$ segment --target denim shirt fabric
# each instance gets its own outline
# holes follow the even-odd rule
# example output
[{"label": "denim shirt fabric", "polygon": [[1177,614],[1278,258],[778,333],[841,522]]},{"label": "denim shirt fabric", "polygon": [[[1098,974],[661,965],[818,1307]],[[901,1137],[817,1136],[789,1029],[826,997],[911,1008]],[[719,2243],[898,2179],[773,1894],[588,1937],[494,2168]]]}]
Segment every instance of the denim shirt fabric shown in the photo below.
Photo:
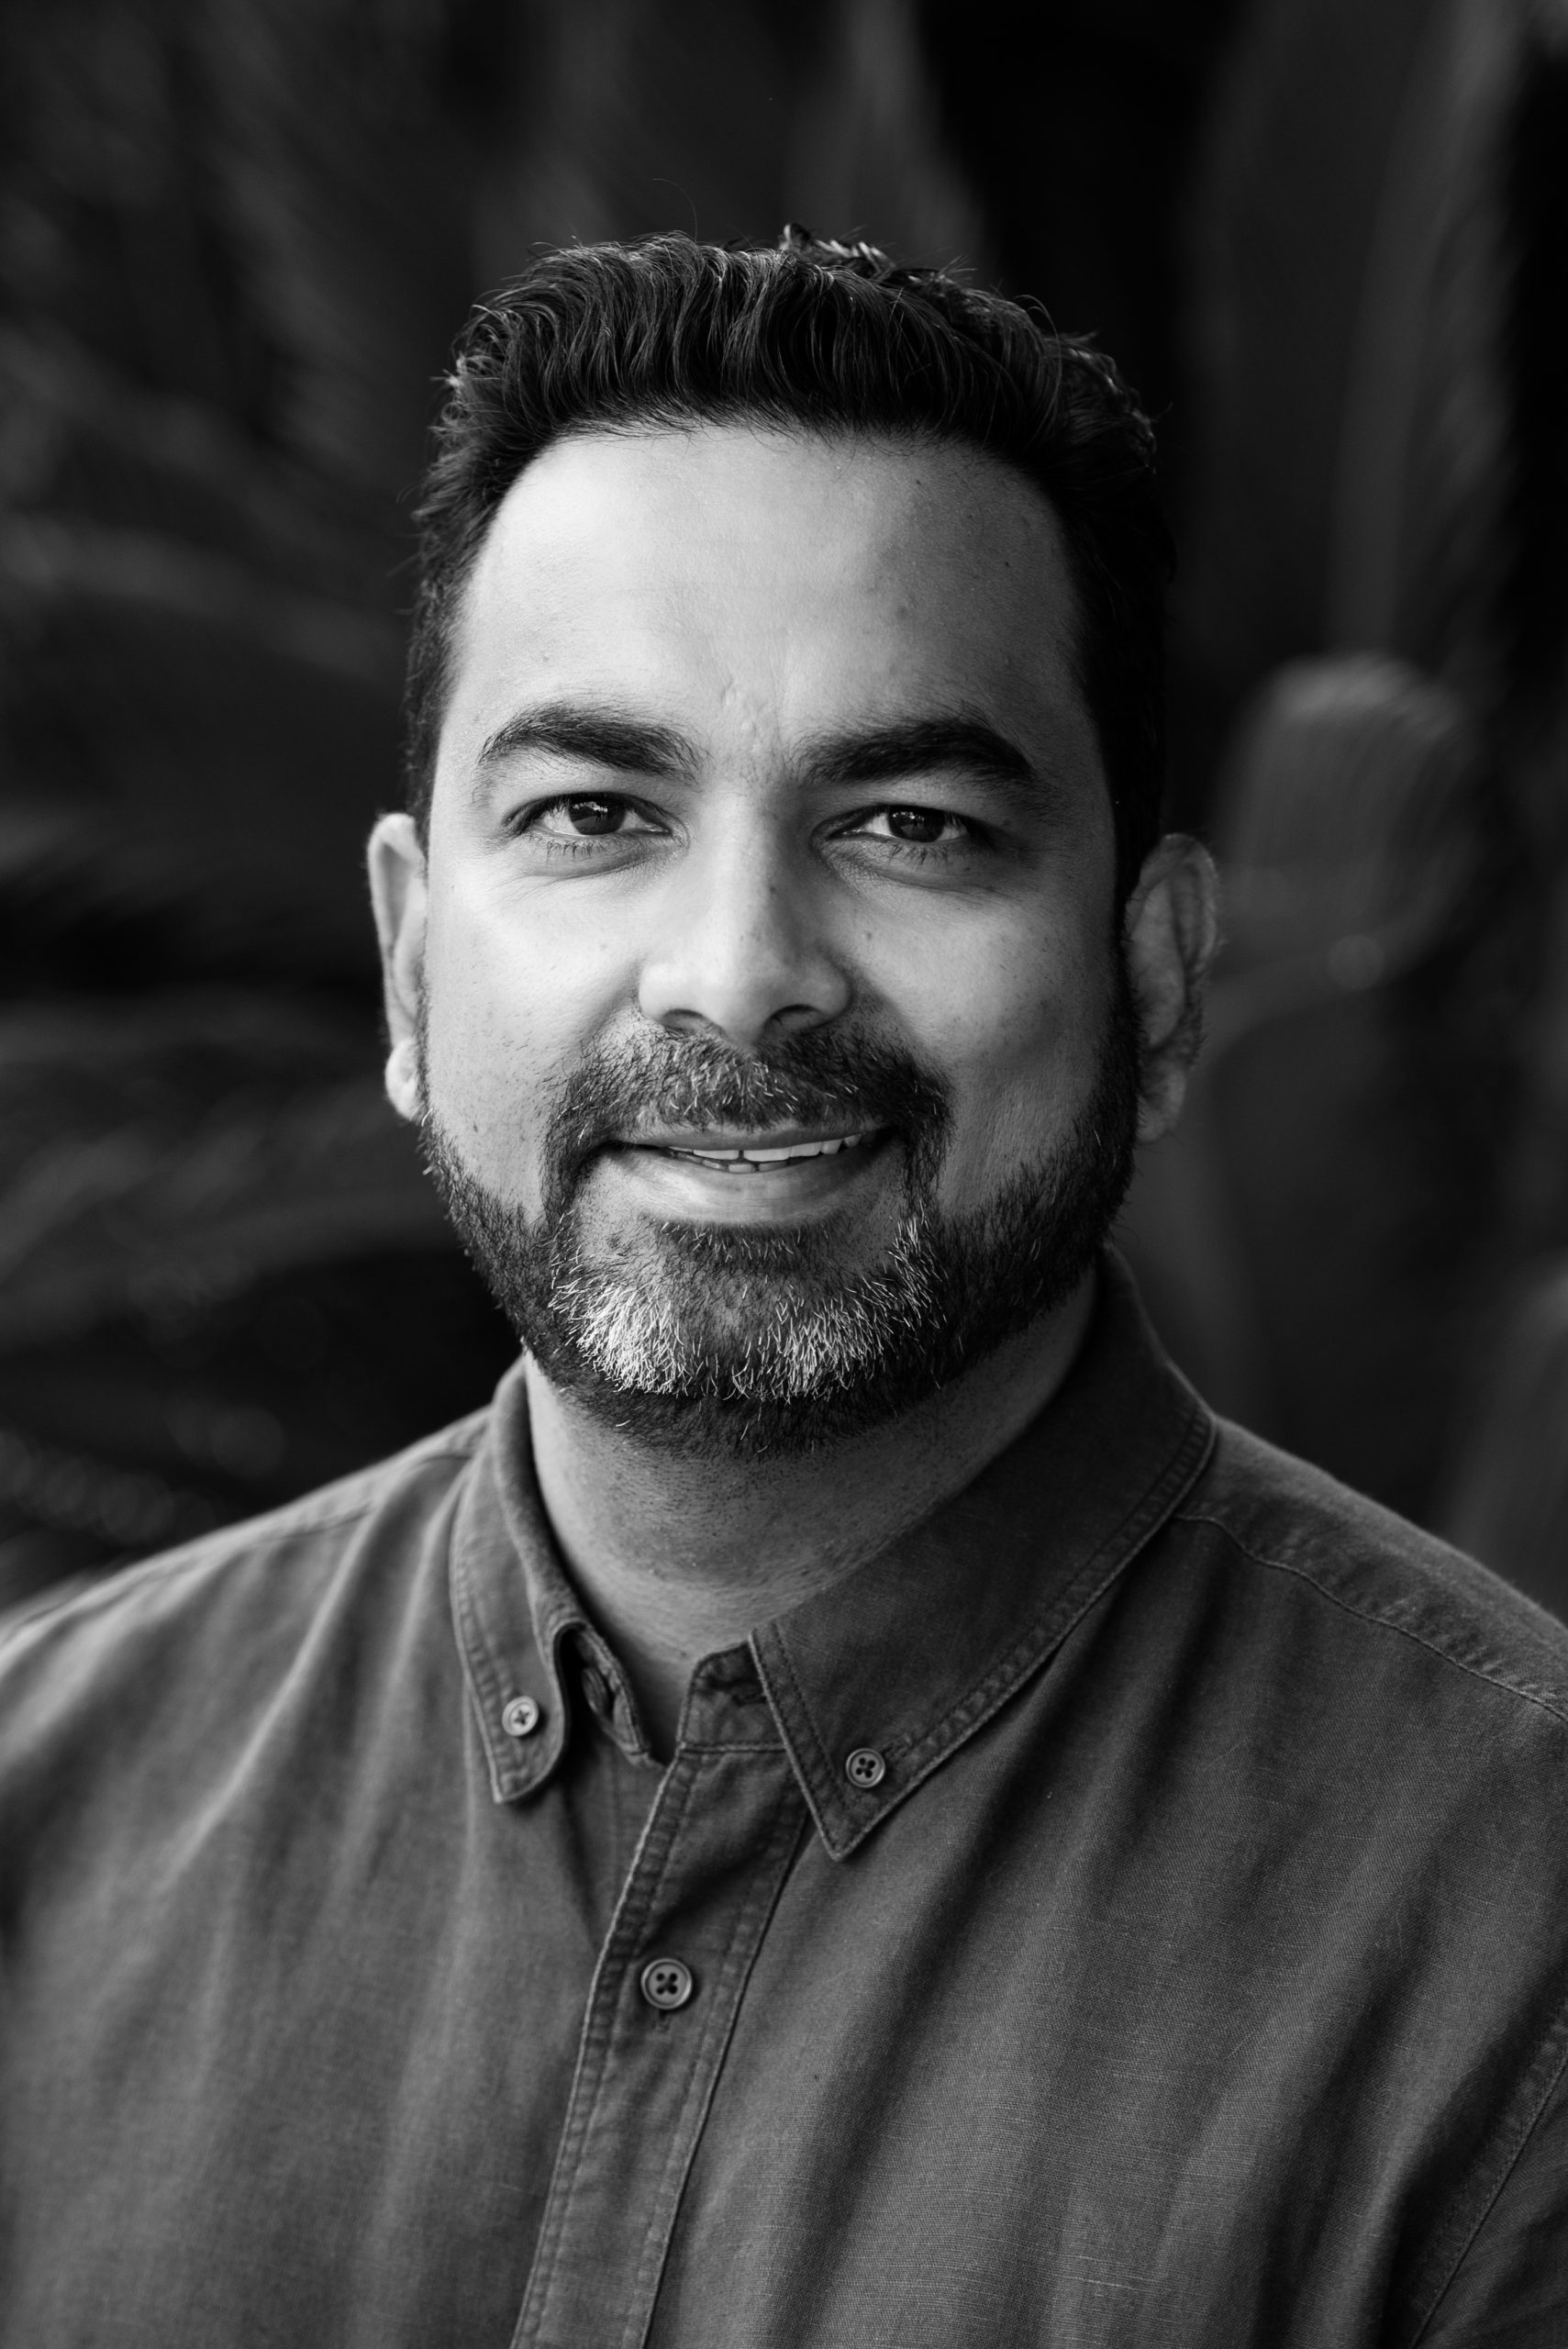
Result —
[{"label": "denim shirt fabric", "polygon": [[614,1655],[582,1616],[540,1512],[517,1373],[491,1410],[309,1501],[150,1564],[14,1628],[0,1643],[0,2342],[13,2349],[1561,2349],[1568,2340],[1568,1633],[1465,1560],[1209,1415],[1160,1355],[1123,1271],[1107,1260],[1092,1334],[1062,1394],[971,1487],[851,1577],[698,1666],[668,1768],[654,1764]]}]

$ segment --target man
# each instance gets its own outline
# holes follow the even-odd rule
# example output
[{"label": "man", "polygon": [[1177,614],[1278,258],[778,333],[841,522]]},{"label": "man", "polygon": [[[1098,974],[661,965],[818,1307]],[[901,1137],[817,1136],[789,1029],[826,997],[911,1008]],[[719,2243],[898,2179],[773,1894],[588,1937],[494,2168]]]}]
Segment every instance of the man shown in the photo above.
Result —
[{"label": "man", "polygon": [[1162,1359],[1106,1239],[1133,1149],[1176,1116],[1215,921],[1203,852],[1158,832],[1160,529],[1148,430],[1107,362],[998,299],[792,231],[778,250],[715,251],[676,238],[548,256],[469,328],[432,468],[411,681],[412,802],[371,843],[391,1041],[387,1085],[526,1348],[490,1411],[309,1502],[150,1564],[13,1632],[0,1665],[5,1976],[0,2332],[17,2343],[523,2345],[1307,2344],[1559,2343],[1568,2336],[1568,1638],[1470,1564],[1210,1416]]}]

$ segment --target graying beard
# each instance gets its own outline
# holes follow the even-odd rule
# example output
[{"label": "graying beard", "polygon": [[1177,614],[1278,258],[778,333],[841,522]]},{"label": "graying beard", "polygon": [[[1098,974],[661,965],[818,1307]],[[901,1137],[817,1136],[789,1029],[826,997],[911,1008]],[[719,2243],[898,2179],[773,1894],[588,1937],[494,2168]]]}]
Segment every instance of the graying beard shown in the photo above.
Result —
[{"label": "graying beard", "polygon": [[749,1289],[764,1317],[749,1330],[740,1351],[727,1347],[722,1355],[694,1323],[690,1297],[673,1294],[669,1284],[601,1269],[563,1269],[550,1285],[550,1310],[571,1331],[586,1363],[611,1388],[647,1395],[777,1404],[821,1400],[875,1376],[928,1327],[938,1306],[919,1221],[906,1219],[882,1264],[834,1296],[808,1297]]},{"label": "graying beard", "polygon": [[[1094,1093],[1071,1134],[978,1215],[947,1225],[929,1210],[946,1105],[919,1072],[840,1047],[817,1075],[862,1092],[861,1069],[889,1089],[887,1120],[911,1136],[904,1220],[880,1264],[845,1280],[833,1279],[831,1229],[766,1235],[673,1224],[658,1235],[653,1265],[589,1266],[579,1256],[569,1185],[547,1182],[545,1210],[533,1225],[472,1177],[430,1108],[424,1005],[417,1033],[425,1160],[470,1254],[545,1375],[619,1431],[663,1447],[751,1457],[810,1451],[904,1411],[1062,1301],[1088,1269],[1118,1208],[1130,1173],[1139,1074],[1138,1028],[1124,962],[1119,959],[1110,1027]],[[680,1076],[666,1044],[628,1067],[586,1068],[556,1107],[545,1158],[567,1163],[600,1132],[634,1076],[658,1100]],[[732,1083],[731,1056],[710,1050],[697,1058]],[[767,1074],[742,1071],[747,1089],[770,1084]],[[693,1097],[711,1116],[714,1095],[707,1087]]]}]

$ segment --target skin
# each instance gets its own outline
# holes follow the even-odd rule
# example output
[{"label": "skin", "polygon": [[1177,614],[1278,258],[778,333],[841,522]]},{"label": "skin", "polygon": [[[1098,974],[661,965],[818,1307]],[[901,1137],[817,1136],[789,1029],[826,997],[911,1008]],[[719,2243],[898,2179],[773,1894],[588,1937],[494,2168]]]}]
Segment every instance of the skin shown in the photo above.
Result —
[{"label": "skin", "polygon": [[[1089,1089],[1111,998],[1116,907],[1112,811],[1095,732],[1070,665],[1075,606],[1054,513],[1032,487],[984,454],[895,440],[710,427],[580,437],[550,448],[517,481],[495,516],[465,596],[425,848],[406,815],[380,821],[369,854],[391,1038],[388,1095],[406,1118],[420,1113],[414,1025],[426,987],[431,1106],[474,1175],[532,1216],[542,1205],[541,1104],[589,1044],[656,1025],[754,1051],[806,1026],[836,1021],[907,1047],[947,1085],[954,1118],[938,1187],[944,1209],[976,1208],[1062,1136]],[[1088,1282],[1062,1308],[906,1418],[829,1450],[766,1464],[663,1453],[604,1425],[528,1365],[538,1479],[584,1602],[618,1648],[660,1753],[670,1751],[693,1664],[844,1575],[967,1482],[1046,1404],[1071,1364],[1093,1306]],[[584,1195],[593,1238],[606,1246],[670,1219],[795,1226],[837,1210],[846,1271],[880,1256],[897,1219],[900,1145],[874,1135],[836,1154],[738,1177],[648,1145],[735,1147],[822,1138],[638,1133],[589,1163]],[[1151,855],[1122,918],[1146,1053],[1140,1139],[1163,1134],[1179,1110],[1215,930],[1213,870],[1196,844],[1172,835]]]}]

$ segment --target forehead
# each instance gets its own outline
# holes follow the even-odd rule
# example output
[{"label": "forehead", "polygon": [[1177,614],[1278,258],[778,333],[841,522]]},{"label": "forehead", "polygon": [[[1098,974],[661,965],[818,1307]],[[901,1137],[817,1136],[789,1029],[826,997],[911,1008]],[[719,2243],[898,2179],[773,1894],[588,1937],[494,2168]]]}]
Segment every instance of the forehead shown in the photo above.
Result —
[{"label": "forehead", "polygon": [[1072,666],[1075,606],[1060,523],[1045,497],[1009,466],[969,448],[889,436],[708,426],[586,433],[554,443],[524,471],[500,505],[469,581],[458,625],[444,751],[483,734],[524,696],[608,696],[649,705],[689,729],[789,737],[961,703],[1098,769],[1097,751]]}]

